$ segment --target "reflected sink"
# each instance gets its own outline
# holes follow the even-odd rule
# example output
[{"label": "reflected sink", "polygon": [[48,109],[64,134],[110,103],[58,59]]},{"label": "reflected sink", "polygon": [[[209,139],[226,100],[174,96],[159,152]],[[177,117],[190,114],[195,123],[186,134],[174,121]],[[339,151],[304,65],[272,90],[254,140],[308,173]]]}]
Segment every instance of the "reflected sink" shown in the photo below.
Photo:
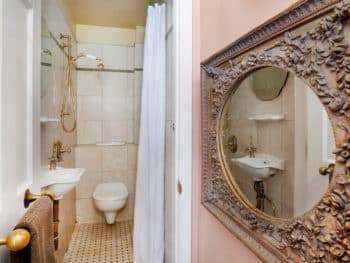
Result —
[{"label": "reflected sink", "polygon": [[273,175],[279,170],[284,170],[284,161],[274,156],[267,154],[255,154],[255,157],[253,158],[246,156],[239,158],[233,158],[232,161],[233,162],[256,181],[261,181],[268,178]]},{"label": "reflected sink", "polygon": [[43,190],[47,190],[52,191],[55,195],[57,200],[62,199],[63,195],[68,192],[72,190],[78,183],[85,170],[84,168],[67,168],[57,167],[56,170],[50,170],[46,167],[44,178],[43,186]]}]

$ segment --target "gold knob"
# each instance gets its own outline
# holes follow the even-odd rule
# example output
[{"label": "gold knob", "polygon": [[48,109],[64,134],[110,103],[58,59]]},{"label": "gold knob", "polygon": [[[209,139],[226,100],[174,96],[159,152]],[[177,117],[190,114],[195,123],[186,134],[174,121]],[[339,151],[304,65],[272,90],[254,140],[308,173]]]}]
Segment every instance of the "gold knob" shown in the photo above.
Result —
[{"label": "gold knob", "polygon": [[0,245],[6,245],[10,251],[18,251],[23,249],[29,244],[30,240],[30,234],[27,230],[23,229],[17,229],[13,231],[5,238],[0,238]]},{"label": "gold knob", "polygon": [[331,163],[328,167],[325,167],[323,166],[319,168],[319,173],[322,175],[327,176],[328,174],[329,178],[329,183],[331,182],[335,168],[335,164]]},{"label": "gold knob", "polygon": [[334,171],[335,164],[334,166],[334,164],[330,164],[328,167],[322,166],[319,168],[319,173],[322,175],[329,175],[333,173]]},{"label": "gold knob", "polygon": [[322,175],[327,175],[328,171],[327,173],[328,168],[324,166],[321,166],[319,169],[319,173]]},{"label": "gold knob", "polygon": [[55,194],[52,192],[48,191],[44,191],[40,194],[42,195],[38,195],[31,193],[29,189],[27,189],[25,193],[24,200],[24,207],[27,208],[30,204],[31,203],[38,199],[42,196],[48,196],[53,202],[55,199]]}]

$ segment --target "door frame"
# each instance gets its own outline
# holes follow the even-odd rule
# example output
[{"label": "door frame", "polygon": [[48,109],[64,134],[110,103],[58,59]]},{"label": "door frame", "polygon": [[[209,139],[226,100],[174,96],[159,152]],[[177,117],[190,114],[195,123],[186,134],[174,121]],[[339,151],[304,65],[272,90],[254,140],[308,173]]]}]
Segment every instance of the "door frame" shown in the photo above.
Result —
[{"label": "door frame", "polygon": [[[12,229],[25,212],[23,201],[25,190],[40,181],[40,85],[41,11],[41,0],[8,0],[0,2],[0,96],[2,103],[0,110],[0,191],[0,212],[3,216],[0,221],[0,236],[6,236]],[[7,247],[0,247],[0,262],[5,262],[8,256]],[[12,132],[24,127],[25,134]],[[18,78],[19,73],[22,78],[18,83],[12,80]],[[23,41],[21,46],[11,44],[18,41]],[[13,68],[18,65],[20,66],[15,74]],[[22,37],[17,39],[17,33]],[[17,53],[19,47],[21,53]]]},{"label": "door frame", "polygon": [[175,235],[174,239],[175,247],[175,263],[191,263],[191,255],[192,209],[192,0],[174,0],[174,8],[173,12],[174,20],[174,53],[175,107],[175,178],[174,187],[178,188],[178,182],[181,182],[182,188],[182,194],[175,191]]}]

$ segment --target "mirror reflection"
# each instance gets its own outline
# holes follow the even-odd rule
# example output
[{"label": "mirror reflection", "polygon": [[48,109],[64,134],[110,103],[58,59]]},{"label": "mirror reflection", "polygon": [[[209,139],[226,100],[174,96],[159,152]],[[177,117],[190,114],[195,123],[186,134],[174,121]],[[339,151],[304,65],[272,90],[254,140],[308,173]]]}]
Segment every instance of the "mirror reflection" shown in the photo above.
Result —
[{"label": "mirror reflection", "polygon": [[50,35],[46,21],[42,17],[41,41],[41,97],[43,98],[47,94],[49,83],[49,79],[51,75],[52,63],[52,56],[53,56],[52,52],[54,44],[54,43]]},{"label": "mirror reflection", "polygon": [[[268,67],[254,72],[245,78],[236,90],[230,97],[224,109],[221,122],[222,152],[232,177],[248,201],[254,206],[269,215],[281,218],[290,218],[301,214],[307,211],[317,204],[327,189],[332,170],[334,142],[333,131],[327,114],[319,99],[303,81],[291,73],[283,72],[279,69]],[[267,79],[261,75],[268,69]],[[275,94],[271,96],[261,97],[261,94]],[[279,72],[275,76],[272,72]]]}]

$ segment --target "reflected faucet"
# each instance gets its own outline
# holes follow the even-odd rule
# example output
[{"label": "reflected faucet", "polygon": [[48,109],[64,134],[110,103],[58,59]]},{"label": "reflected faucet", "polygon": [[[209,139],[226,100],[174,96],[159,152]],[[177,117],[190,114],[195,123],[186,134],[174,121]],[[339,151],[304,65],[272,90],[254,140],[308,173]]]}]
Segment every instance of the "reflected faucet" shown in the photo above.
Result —
[{"label": "reflected faucet", "polygon": [[249,145],[245,150],[249,152],[249,157],[251,158],[255,158],[255,153],[257,149],[253,144],[253,138],[254,137],[250,136],[250,141]]}]

